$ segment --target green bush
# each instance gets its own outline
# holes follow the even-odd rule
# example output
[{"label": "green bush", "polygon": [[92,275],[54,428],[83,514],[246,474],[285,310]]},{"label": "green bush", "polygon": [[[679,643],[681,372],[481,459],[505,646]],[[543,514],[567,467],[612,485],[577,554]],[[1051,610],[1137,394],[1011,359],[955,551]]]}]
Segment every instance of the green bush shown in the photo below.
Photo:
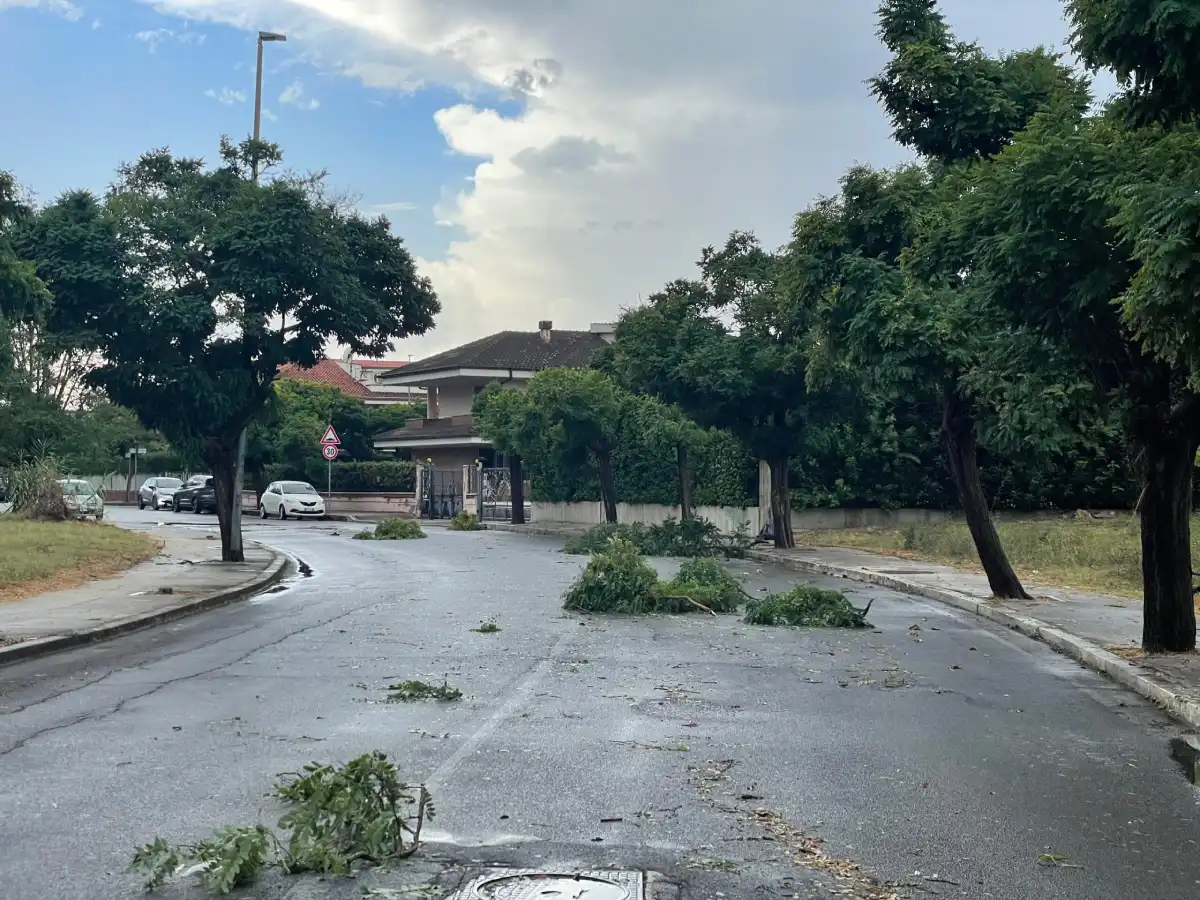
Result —
[{"label": "green bush", "polygon": [[38,459],[17,465],[9,469],[7,475],[7,492],[12,512],[29,519],[48,520],[62,520],[68,518],[68,511],[64,501],[63,488],[57,481],[61,477],[58,464],[48,455]]},{"label": "green bush", "polygon": [[668,582],[660,584],[659,590],[664,599],[671,597],[685,597],[715,612],[734,612],[747,598],[738,581],[723,564],[712,558],[696,558],[685,561],[675,577]]},{"label": "green bush", "polygon": [[450,530],[457,531],[468,531],[483,530],[484,526],[480,523],[476,514],[464,511],[460,511],[451,518],[449,525]]},{"label": "green bush", "polygon": [[426,537],[417,520],[401,518],[391,518],[379,522],[375,527],[374,531],[362,531],[355,534],[353,538],[359,540],[398,540],[421,539]]},{"label": "green bush", "polygon": [[751,542],[745,528],[731,536],[725,536],[708,520],[695,519],[684,521],[669,519],[659,525],[646,525],[639,523],[624,525],[602,524],[594,527],[584,534],[570,538],[564,545],[564,551],[573,554],[594,553],[604,549],[614,537],[619,537],[635,546],[640,553],[647,556],[689,558],[721,556],[735,558],[744,557]]},{"label": "green bush", "polygon": [[264,467],[264,480],[268,483],[280,480],[295,480],[308,481],[322,490],[329,481],[334,492],[397,493],[411,492],[415,490],[415,463],[405,460],[350,462],[333,462],[331,472],[326,461],[319,459],[306,461],[303,470],[298,470],[295,465],[283,464],[274,464]]},{"label": "green bush", "polygon": [[872,604],[861,610],[853,606],[841,591],[824,590],[805,582],[785,594],[773,594],[748,604],[745,619],[746,624],[772,626],[860,628],[870,627],[865,618]]}]

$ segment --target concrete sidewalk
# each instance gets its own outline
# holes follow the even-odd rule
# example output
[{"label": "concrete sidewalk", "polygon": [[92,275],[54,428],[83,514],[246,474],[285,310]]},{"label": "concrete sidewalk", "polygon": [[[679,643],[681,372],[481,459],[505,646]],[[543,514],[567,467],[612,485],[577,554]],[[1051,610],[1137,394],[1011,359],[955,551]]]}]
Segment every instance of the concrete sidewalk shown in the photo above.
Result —
[{"label": "concrete sidewalk", "polygon": [[265,589],[282,577],[288,559],[282,554],[256,544],[247,544],[245,563],[221,564],[219,541],[202,538],[167,536],[158,556],[114,577],[63,590],[0,605],[0,664],[111,637],[241,599]]},{"label": "concrete sidewalk", "polygon": [[974,613],[1045,642],[1158,703],[1171,714],[1193,726],[1200,727],[1200,654],[1144,656],[1140,650],[1142,613],[1140,601],[1025,584],[1034,600],[994,600],[985,576],[948,567],[845,548],[808,547],[789,550],[757,549],[750,552],[751,558],[801,572],[849,578],[940,601]]}]

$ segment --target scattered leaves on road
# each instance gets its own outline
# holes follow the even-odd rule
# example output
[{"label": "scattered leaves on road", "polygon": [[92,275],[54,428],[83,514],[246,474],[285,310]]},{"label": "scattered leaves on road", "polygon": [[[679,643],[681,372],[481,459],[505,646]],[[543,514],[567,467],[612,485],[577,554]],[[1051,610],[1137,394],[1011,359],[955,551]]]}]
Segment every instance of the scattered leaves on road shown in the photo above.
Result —
[{"label": "scattered leaves on road", "polygon": [[414,702],[430,700],[443,701],[456,701],[461,699],[463,695],[461,691],[445,682],[439,686],[418,680],[409,680],[389,685],[387,702]]}]

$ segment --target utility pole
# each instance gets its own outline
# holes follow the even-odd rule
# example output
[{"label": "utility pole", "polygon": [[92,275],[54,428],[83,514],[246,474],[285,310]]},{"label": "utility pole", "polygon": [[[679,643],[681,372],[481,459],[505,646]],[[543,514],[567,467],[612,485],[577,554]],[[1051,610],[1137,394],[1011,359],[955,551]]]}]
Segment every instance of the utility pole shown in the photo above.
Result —
[{"label": "utility pole", "polygon": [[[245,472],[245,459],[248,426],[244,426],[239,435],[236,458],[231,517],[230,544],[231,555],[236,559],[242,559],[244,555],[241,524],[242,514],[242,500]],[[265,42],[284,42],[288,39],[283,34],[259,31],[257,42],[256,79],[253,130],[253,139],[257,144],[261,135],[262,83],[263,77],[263,47]],[[252,161],[252,181],[257,184],[259,176],[259,159],[256,145]]]}]

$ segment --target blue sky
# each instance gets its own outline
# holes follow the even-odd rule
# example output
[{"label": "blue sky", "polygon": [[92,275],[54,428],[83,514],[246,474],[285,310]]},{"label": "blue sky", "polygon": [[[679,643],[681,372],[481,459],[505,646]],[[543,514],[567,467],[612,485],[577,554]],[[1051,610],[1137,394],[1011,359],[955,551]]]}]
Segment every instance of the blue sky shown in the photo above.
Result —
[{"label": "blue sky", "polygon": [[[503,329],[533,330],[543,318],[569,329],[611,319],[672,279],[692,276],[701,249],[737,229],[754,230],[769,247],[787,239],[794,214],[836,188],[839,176],[855,162],[888,167],[906,158],[865,83],[887,60],[876,37],[875,0],[690,0],[683,16],[679,0],[0,0],[0,83],[5,85],[5,131],[0,142],[0,162],[45,201],[74,186],[103,190],[119,162],[161,145],[183,154],[213,156],[219,135],[244,136],[251,130],[256,30],[284,31],[290,40],[266,46],[263,136],[280,143],[292,169],[328,169],[332,187],[359,197],[363,210],[384,209],[439,293],[444,307],[433,333],[401,342],[395,354],[421,356]],[[1068,30],[1060,0],[944,0],[939,4],[958,35],[995,51],[1064,43]]]},{"label": "blue sky", "polygon": [[[5,92],[7,122],[28,124],[4,134],[1,164],[44,201],[78,186],[100,191],[110,182],[117,164],[161,145],[185,155],[214,156],[219,135],[246,136],[252,130],[256,39],[253,32],[214,22],[188,22],[140,3],[106,0],[87,4],[84,16],[74,20],[36,8],[16,7],[0,11],[0,84],[22,86]],[[445,190],[456,190],[473,172],[477,161],[449,151],[433,120],[434,112],[457,101],[454,91],[436,86],[413,93],[369,88],[306,62],[305,48],[295,43],[272,43],[265,46],[263,136],[284,146],[286,166],[302,170],[328,169],[330,185],[360,196],[364,209],[381,205],[414,252],[430,260],[442,257],[456,229],[436,225],[433,208]],[[301,106],[279,101],[280,96],[298,80],[304,88]]]}]

